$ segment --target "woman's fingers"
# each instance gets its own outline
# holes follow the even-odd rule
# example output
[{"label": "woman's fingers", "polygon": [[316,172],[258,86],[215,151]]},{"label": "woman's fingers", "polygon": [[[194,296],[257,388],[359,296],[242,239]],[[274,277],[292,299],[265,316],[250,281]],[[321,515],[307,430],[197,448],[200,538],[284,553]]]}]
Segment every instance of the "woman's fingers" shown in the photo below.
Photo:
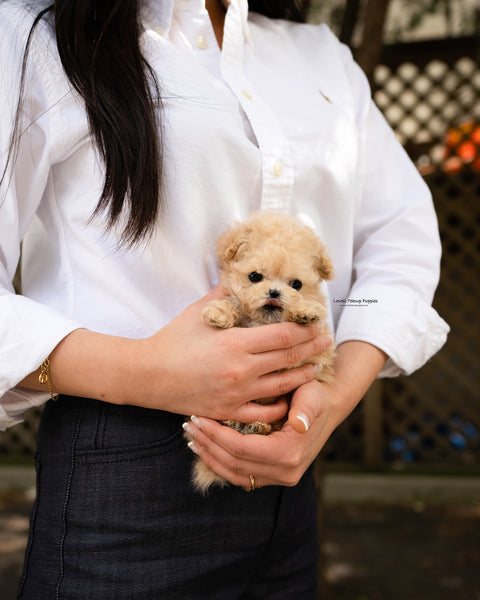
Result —
[{"label": "woman's fingers", "polygon": [[[250,475],[254,476],[256,486],[261,486],[284,483],[273,476],[276,469],[269,461],[258,462],[254,458],[258,448],[258,444],[263,445],[267,438],[272,436],[243,435],[206,418],[198,419],[194,417],[195,425],[189,422],[185,427],[193,440],[189,445],[190,449],[195,453],[216,473],[234,485],[245,487],[251,487]],[[250,444],[254,444],[250,450]]]},{"label": "woman's fingers", "polygon": [[[189,445],[189,448],[203,460],[215,473],[236,486],[246,487],[251,485],[249,475],[256,471],[257,486],[259,485],[260,475],[258,472],[257,465],[248,466],[248,462],[243,464],[243,469],[237,468],[230,455],[220,446],[213,446],[202,443],[202,437],[199,433]],[[251,473],[247,473],[250,467]],[[265,479],[263,485],[266,485]]]},{"label": "woman's fingers", "polygon": [[[249,423],[259,421],[269,423],[282,420],[287,415],[289,408],[289,403],[286,396],[280,396],[273,404],[264,405],[254,402],[247,402],[234,412],[229,418],[245,423]],[[260,395],[255,399],[261,399]]]},{"label": "woman's fingers", "polygon": [[243,435],[210,419],[194,417],[194,423],[190,423],[188,431],[194,442],[190,448],[197,454],[217,473],[235,485],[249,486],[248,475],[253,475],[258,485],[279,485],[292,486],[298,483],[306,467],[301,461],[301,451],[297,441],[306,439],[304,435],[299,436],[287,425],[279,432],[275,432],[267,436],[255,435]]},{"label": "woman's fingers", "polygon": [[256,399],[268,398],[288,394],[302,385],[312,381],[315,377],[315,369],[313,364],[306,364],[302,366],[294,369],[284,370],[266,374],[258,378],[255,384],[255,389]]},{"label": "woman's fingers", "polygon": [[321,334],[294,346],[255,354],[251,357],[259,377],[254,381],[254,386],[250,395],[251,399],[258,399],[274,397],[284,395],[313,380],[317,374],[315,365],[307,363],[295,368],[295,365],[303,363],[313,356],[325,351],[331,344],[333,340],[331,335]]},{"label": "woman's fingers", "polygon": [[263,373],[270,373],[278,370],[291,368],[326,350],[333,342],[332,336],[328,334],[318,334],[312,338],[290,347],[278,349],[267,352],[255,354],[255,358]]},{"label": "woman's fingers", "polygon": [[256,327],[243,330],[245,338],[245,347],[248,352],[255,354],[281,349],[288,349],[301,343],[309,341],[315,338],[319,332],[319,328],[315,325],[311,325],[307,326],[289,322],[284,323],[265,325],[260,327]]},{"label": "woman's fingers", "polygon": [[283,369],[291,368],[309,358],[325,351],[333,342],[333,337],[329,334],[322,333],[322,329],[315,325],[306,326],[293,323],[282,323],[243,330],[243,334],[245,341],[245,348],[254,358],[260,374],[264,374]]}]

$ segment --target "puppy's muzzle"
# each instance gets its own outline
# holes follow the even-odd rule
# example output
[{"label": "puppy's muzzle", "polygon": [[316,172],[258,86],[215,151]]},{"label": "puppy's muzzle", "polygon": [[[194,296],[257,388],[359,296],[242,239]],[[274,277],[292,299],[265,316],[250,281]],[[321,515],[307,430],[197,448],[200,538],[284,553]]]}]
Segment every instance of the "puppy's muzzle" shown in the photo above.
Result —
[{"label": "puppy's muzzle", "polygon": [[264,309],[272,311],[278,309],[282,309],[283,307],[280,301],[281,296],[281,292],[276,289],[270,289],[267,296],[268,298],[267,302],[264,305]]}]

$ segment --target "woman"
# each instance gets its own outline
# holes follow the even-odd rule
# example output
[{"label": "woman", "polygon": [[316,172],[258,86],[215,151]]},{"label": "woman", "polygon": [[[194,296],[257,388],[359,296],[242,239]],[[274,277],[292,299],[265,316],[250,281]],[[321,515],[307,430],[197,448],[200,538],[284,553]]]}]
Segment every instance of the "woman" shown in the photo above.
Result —
[{"label": "woman", "polygon": [[[19,599],[269,598],[316,598],[317,544],[311,463],[335,428],[350,413],[376,377],[408,373],[421,366],[444,343],[448,327],[429,305],[437,282],[440,250],[435,217],[427,188],[371,102],[366,79],[328,29],[280,19],[302,20],[301,3],[197,0],[59,1],[50,9],[41,2],[3,1],[0,5],[1,98],[0,139],[4,160],[0,205],[0,365],[0,415],[3,428],[18,422],[24,409],[47,401],[40,429],[37,454],[38,488]],[[328,385],[315,382],[311,365],[282,370],[327,348],[330,342],[314,329],[289,323],[249,329],[213,330],[200,321],[201,308],[213,297],[220,297],[214,252],[216,237],[234,221],[256,209],[294,214],[314,228],[330,250],[337,276],[328,289],[337,349],[335,383]],[[233,485],[201,496],[189,484],[192,450]],[[217,419],[274,421],[288,414],[283,430],[267,437],[243,436],[218,424]],[[11,284],[22,240],[23,296],[15,296]],[[293,392],[290,407],[281,397],[275,405],[261,407],[250,400]],[[188,427],[194,442],[188,448],[181,433],[185,415],[195,415]]]}]

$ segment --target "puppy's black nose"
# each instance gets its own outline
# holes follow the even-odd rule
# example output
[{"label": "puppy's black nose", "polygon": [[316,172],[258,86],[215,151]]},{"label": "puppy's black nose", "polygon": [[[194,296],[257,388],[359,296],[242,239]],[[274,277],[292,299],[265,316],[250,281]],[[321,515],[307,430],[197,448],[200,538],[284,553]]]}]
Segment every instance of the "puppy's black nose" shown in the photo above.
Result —
[{"label": "puppy's black nose", "polygon": [[281,293],[276,289],[270,289],[269,292],[269,297],[272,299],[278,299],[281,295]]}]

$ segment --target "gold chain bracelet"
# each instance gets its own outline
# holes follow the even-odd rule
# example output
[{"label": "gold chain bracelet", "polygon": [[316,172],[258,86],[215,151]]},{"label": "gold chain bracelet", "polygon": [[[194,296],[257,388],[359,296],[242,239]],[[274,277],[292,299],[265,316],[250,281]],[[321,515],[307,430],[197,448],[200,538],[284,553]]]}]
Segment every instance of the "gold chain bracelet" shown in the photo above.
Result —
[{"label": "gold chain bracelet", "polygon": [[49,393],[52,400],[55,401],[58,399],[58,394],[56,395],[54,394],[52,381],[50,373],[50,359],[48,356],[43,362],[40,368],[40,374],[38,380],[40,384],[47,384]]}]

